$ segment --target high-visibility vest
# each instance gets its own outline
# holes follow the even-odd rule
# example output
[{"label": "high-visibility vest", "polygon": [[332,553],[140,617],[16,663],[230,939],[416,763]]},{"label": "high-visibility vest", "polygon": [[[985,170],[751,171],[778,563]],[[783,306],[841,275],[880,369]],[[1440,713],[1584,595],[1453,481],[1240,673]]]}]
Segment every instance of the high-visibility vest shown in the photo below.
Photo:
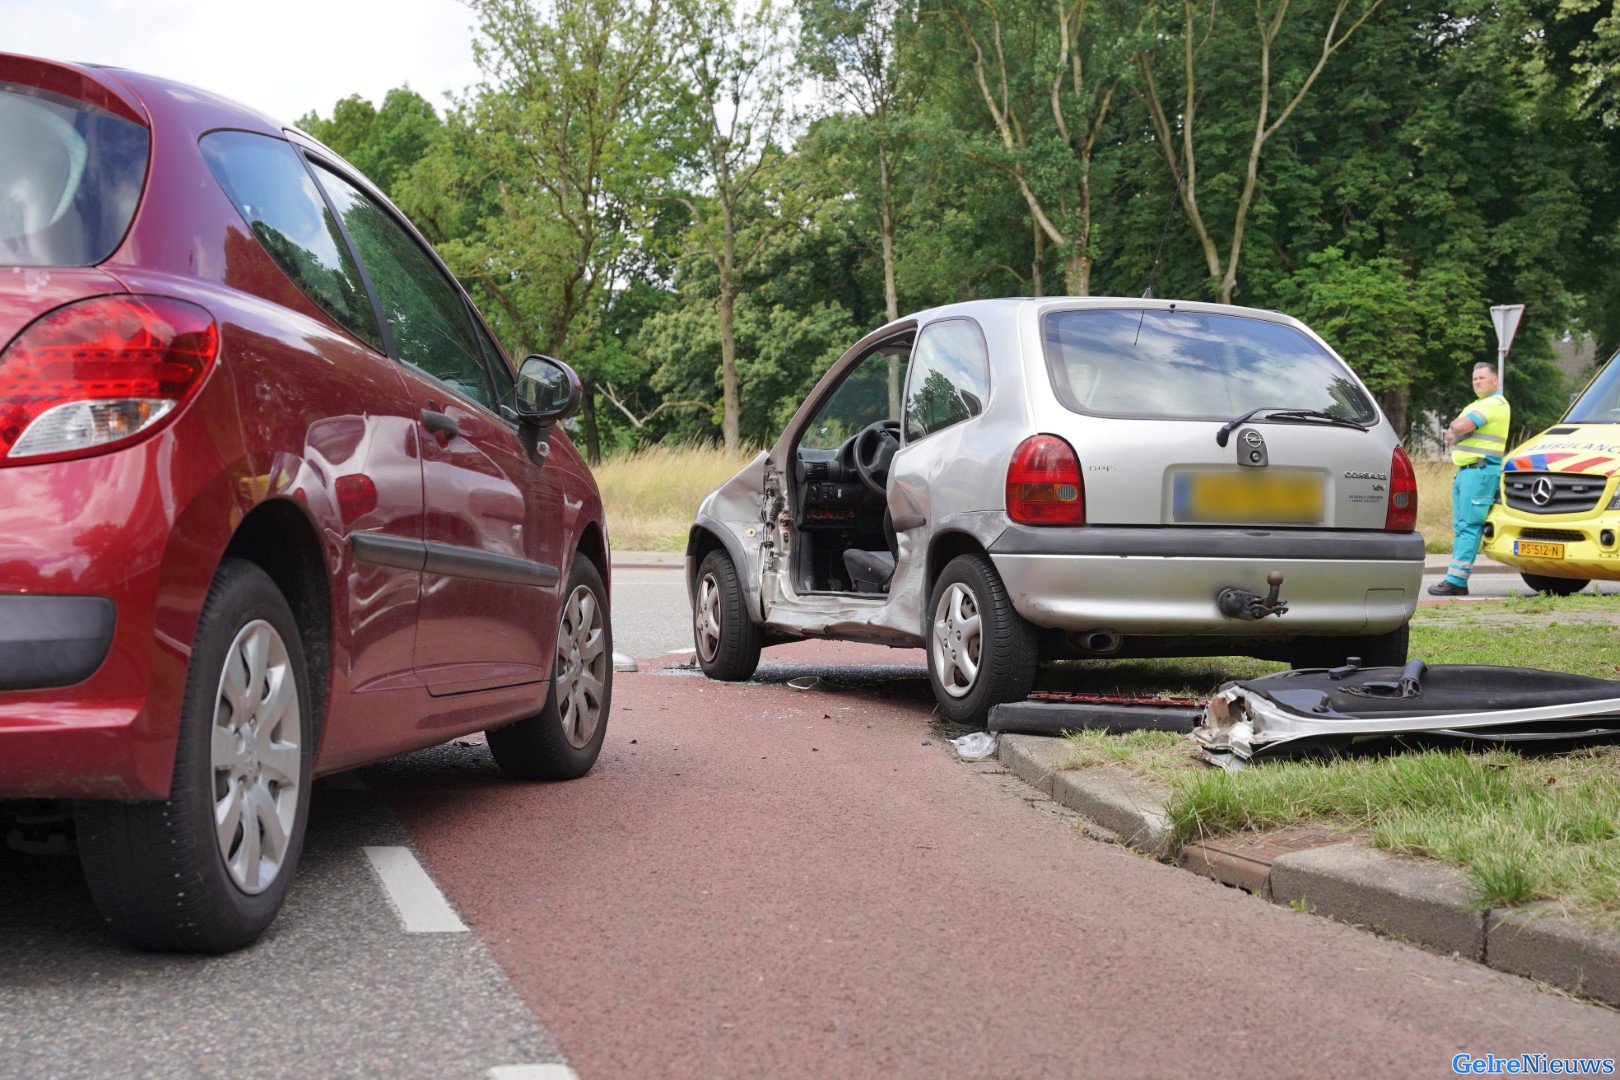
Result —
[{"label": "high-visibility vest", "polygon": [[1477,399],[1462,415],[1474,423],[1476,428],[1458,440],[1452,454],[1453,462],[1459,466],[1470,465],[1483,460],[1491,464],[1500,464],[1504,456],[1510,424],[1511,408],[1500,392]]}]

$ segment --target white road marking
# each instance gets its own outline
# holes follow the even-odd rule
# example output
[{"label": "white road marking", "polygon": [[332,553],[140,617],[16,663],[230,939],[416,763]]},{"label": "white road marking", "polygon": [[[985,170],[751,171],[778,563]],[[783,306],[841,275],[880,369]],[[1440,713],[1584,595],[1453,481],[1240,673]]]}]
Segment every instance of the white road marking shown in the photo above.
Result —
[{"label": "white road marking", "polygon": [[468,929],[410,850],[400,846],[364,846],[363,850],[380,879],[391,905],[401,917],[408,933],[464,932]]},{"label": "white road marking", "polygon": [[493,1067],[490,1071],[490,1080],[579,1080],[578,1076],[572,1068],[563,1063],[544,1063],[542,1064],[522,1064]]}]

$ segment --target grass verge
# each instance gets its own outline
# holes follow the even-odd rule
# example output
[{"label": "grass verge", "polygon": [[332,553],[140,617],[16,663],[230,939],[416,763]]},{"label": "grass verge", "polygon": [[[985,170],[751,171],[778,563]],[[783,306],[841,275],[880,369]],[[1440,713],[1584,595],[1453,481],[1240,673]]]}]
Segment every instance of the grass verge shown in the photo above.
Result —
[{"label": "grass verge", "polygon": [[722,450],[708,445],[657,446],[607,459],[592,469],[602,496],[612,544],[619,551],[683,551],[698,504],[711,491],[739,471],[756,453],[748,450],[735,459],[727,456]]},{"label": "grass verge", "polygon": [[[1277,761],[1230,773],[1206,767],[1184,736],[1152,731],[1115,736],[1083,731],[1070,736],[1073,767],[1116,764],[1170,791],[1166,809],[1178,841],[1306,824],[1339,828],[1385,850],[1434,858],[1465,870],[1483,907],[1552,900],[1572,912],[1620,929],[1620,746],[1603,746],[1556,754],[1522,755],[1513,751],[1421,750],[1351,756],[1328,762]],[[1580,617],[1605,606],[1536,597],[1474,604],[1454,615],[1426,612],[1413,625],[1412,655],[1434,663],[1492,663],[1546,666],[1609,679],[1620,677],[1620,634],[1612,624]],[[1057,666],[1055,682],[1089,691],[1207,696],[1223,678],[1246,678],[1282,667],[1260,661],[1197,659]],[[1567,613],[1571,621],[1546,623],[1508,633],[1491,615]]]}]

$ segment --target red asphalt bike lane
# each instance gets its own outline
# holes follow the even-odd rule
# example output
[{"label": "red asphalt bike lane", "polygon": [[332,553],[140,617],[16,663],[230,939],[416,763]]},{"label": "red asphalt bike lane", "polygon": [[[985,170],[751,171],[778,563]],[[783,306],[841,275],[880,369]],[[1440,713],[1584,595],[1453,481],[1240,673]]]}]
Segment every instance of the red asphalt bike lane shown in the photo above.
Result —
[{"label": "red asphalt bike lane", "polygon": [[443,888],[582,1077],[916,1076],[947,1077],[1450,1074],[1453,1055],[1620,1056],[1620,1016],[1498,973],[1277,906],[1083,835],[956,761],[929,727],[930,701],[918,653],[823,642],[770,649],[761,675],[776,679],[831,665],[916,665],[853,690],[795,691],[778,683],[723,686],[689,673],[618,675],[606,747],[592,775],[568,784],[514,786],[482,768],[414,772],[379,784]]}]

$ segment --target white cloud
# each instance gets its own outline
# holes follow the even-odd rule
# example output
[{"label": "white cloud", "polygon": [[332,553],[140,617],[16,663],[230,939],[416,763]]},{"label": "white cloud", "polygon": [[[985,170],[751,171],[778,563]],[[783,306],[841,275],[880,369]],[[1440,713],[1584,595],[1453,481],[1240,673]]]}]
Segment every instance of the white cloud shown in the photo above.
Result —
[{"label": "white cloud", "polygon": [[114,65],[169,78],[221,94],[289,123],[310,110],[329,116],[334,102],[355,92],[379,105],[389,89],[407,83],[437,106],[444,106],[448,92],[463,90],[479,78],[471,51],[473,14],[456,0],[185,0],[0,0],[0,50],[63,60]]}]

